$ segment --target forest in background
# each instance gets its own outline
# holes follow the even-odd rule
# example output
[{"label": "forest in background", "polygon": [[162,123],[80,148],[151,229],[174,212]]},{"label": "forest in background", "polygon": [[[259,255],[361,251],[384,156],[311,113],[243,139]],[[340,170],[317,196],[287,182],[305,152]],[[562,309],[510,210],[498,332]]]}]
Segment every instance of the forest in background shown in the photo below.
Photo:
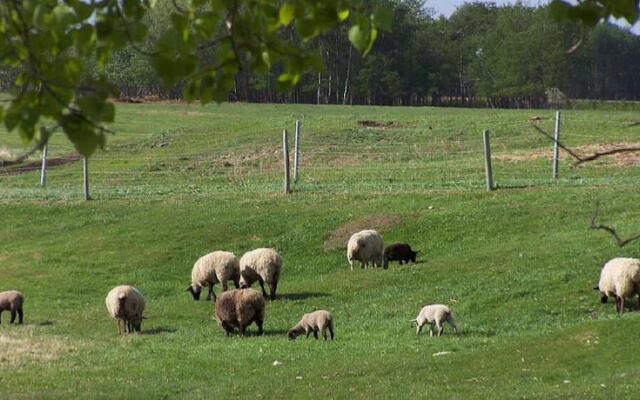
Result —
[{"label": "forest in background", "polygon": [[[640,37],[612,24],[602,24],[591,30],[585,30],[581,25],[554,21],[548,7],[529,7],[522,4],[499,6],[489,3],[468,3],[458,8],[449,18],[438,16],[420,0],[383,0],[394,14],[392,31],[381,31],[370,54],[363,58],[350,44],[344,27],[317,38],[305,45],[321,50],[325,67],[323,73],[307,73],[294,90],[284,93],[277,90],[278,67],[267,77],[241,72],[236,75],[235,88],[229,96],[230,101],[285,103],[348,104],[417,106],[428,105],[510,108],[562,107],[568,105],[569,99],[618,100],[640,100]],[[180,83],[171,89],[163,88],[144,49],[137,46],[118,51],[104,72],[110,81],[118,85],[123,99],[133,99],[152,96],[162,99],[181,99],[184,91]],[[150,48],[170,24],[169,15],[174,5],[171,0],[158,1],[149,18],[151,27],[145,47]],[[11,88],[15,73],[0,70],[0,88]],[[214,49],[202,48],[204,59]],[[295,32],[284,32],[296,40]]]}]

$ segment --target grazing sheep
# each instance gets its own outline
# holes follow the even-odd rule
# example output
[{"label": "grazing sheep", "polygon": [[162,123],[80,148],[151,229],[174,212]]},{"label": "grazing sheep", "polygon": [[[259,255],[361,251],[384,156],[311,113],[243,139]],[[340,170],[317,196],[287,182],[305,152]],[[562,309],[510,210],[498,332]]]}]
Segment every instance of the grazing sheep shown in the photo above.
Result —
[{"label": "grazing sheep", "polygon": [[265,316],[265,299],[258,292],[252,289],[234,289],[221,294],[215,304],[215,316],[218,323],[225,331],[228,337],[236,327],[243,336],[246,329],[251,323],[255,322],[258,327],[258,334],[263,335],[263,324]]},{"label": "grazing sheep", "polygon": [[123,321],[123,328],[129,333],[141,331],[141,324],[143,319],[147,319],[143,315],[145,304],[144,298],[140,291],[133,287],[128,285],[122,285],[113,288],[108,294],[105,301],[110,316],[116,320],[117,328],[117,333],[121,335],[120,321]]},{"label": "grazing sheep", "polygon": [[290,340],[294,340],[298,336],[305,332],[307,339],[312,331],[315,338],[318,339],[318,332],[319,330],[326,341],[327,339],[326,329],[328,329],[332,341],[334,338],[334,324],[332,314],[325,310],[320,310],[310,313],[304,314],[298,323],[288,331],[288,336]]},{"label": "grazing sheep", "polygon": [[192,294],[194,300],[199,300],[201,292],[203,287],[209,287],[208,295],[206,300],[215,299],[214,284],[220,282],[224,291],[228,290],[227,281],[232,280],[236,288],[239,288],[240,280],[240,271],[238,259],[233,253],[224,251],[215,251],[199,258],[194,265],[191,274],[191,285],[185,290]]},{"label": "grazing sheep", "polygon": [[21,324],[23,323],[23,312],[24,296],[20,292],[13,290],[9,290],[11,291],[0,292],[0,323],[1,321],[1,315],[3,311],[10,311],[11,315],[10,323],[13,324],[15,320],[17,314],[19,318],[18,323]]},{"label": "grazing sheep", "polygon": [[594,289],[600,291],[602,303],[606,303],[609,297],[614,297],[616,310],[621,315],[624,311],[624,299],[632,296],[638,294],[640,299],[640,260],[631,258],[614,258],[606,263],[602,269],[600,277],[599,284]]},{"label": "grazing sheep", "polygon": [[400,264],[407,263],[410,261],[414,263],[416,262],[416,256],[418,252],[411,249],[410,245],[402,243],[395,243],[388,246],[384,249],[383,255],[384,265],[383,264],[384,270],[388,268],[389,261],[399,261]]},{"label": "grazing sheep", "polygon": [[367,269],[369,262],[373,262],[374,266],[379,267],[383,265],[382,261],[383,255],[383,239],[381,235],[374,230],[363,230],[352,235],[348,241],[347,250],[347,258],[349,262],[351,270],[353,270],[353,265],[355,260],[361,261],[361,267]]},{"label": "grazing sheep", "polygon": [[416,334],[420,334],[423,326],[427,323],[430,325],[429,330],[430,336],[433,336],[433,329],[434,323],[438,330],[438,336],[442,335],[444,329],[443,324],[446,321],[451,325],[457,334],[458,330],[451,312],[447,306],[439,304],[432,305],[428,305],[422,308],[415,320],[411,320],[411,322],[416,324]]},{"label": "grazing sheep", "polygon": [[254,282],[258,281],[261,287],[264,298],[268,297],[264,286],[265,282],[270,287],[270,296],[271,300],[276,300],[276,291],[282,268],[283,262],[281,257],[274,249],[266,248],[259,248],[248,252],[243,255],[240,260],[240,288],[249,288]]}]

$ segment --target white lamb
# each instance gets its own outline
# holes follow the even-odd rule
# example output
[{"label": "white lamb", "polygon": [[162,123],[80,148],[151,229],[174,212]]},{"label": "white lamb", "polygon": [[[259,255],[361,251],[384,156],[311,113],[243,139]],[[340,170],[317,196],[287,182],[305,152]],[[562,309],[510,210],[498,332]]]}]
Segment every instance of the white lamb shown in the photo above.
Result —
[{"label": "white lamb", "polygon": [[383,264],[383,253],[384,245],[382,236],[376,230],[363,230],[352,235],[348,241],[347,250],[347,257],[351,270],[353,270],[354,261],[360,261],[363,268],[367,269],[369,262],[373,263],[375,267],[381,267]]},{"label": "white lamb", "polygon": [[236,288],[239,288],[240,274],[239,262],[237,258],[233,253],[224,251],[215,251],[199,258],[194,265],[191,274],[191,285],[185,290],[191,293],[194,300],[199,300],[201,292],[203,287],[209,287],[208,295],[206,300],[215,299],[214,284],[220,282],[224,292],[228,289],[227,281],[232,280]]},{"label": "white lamb", "polygon": [[451,312],[447,306],[440,304],[436,304],[432,305],[428,305],[422,308],[415,320],[411,320],[411,322],[416,324],[416,334],[420,334],[423,326],[428,322],[430,326],[429,331],[430,336],[433,336],[433,326],[436,325],[438,332],[438,336],[442,335],[444,329],[443,324],[446,321],[451,325],[457,334],[458,330]]},{"label": "white lamb", "polygon": [[131,333],[135,331],[140,333],[142,320],[146,319],[143,315],[145,304],[144,298],[140,291],[133,287],[128,285],[122,285],[113,288],[108,294],[105,301],[110,316],[116,320],[118,334],[121,334],[120,321],[123,321],[123,326],[126,332]]},{"label": "white lamb", "polygon": [[271,300],[276,300],[276,291],[282,269],[283,262],[281,257],[274,249],[266,248],[259,248],[248,252],[243,255],[240,260],[240,274],[241,272],[240,285],[241,288],[249,288],[254,282],[258,281],[261,287],[263,295],[266,299],[267,295],[264,286],[265,282],[270,288],[270,296]]},{"label": "white lamb", "polygon": [[640,260],[631,258],[614,258],[606,263],[602,269],[600,277],[599,284],[594,289],[600,291],[602,303],[606,303],[609,297],[614,297],[616,310],[621,315],[624,310],[624,299],[632,296],[636,294],[640,295]]}]

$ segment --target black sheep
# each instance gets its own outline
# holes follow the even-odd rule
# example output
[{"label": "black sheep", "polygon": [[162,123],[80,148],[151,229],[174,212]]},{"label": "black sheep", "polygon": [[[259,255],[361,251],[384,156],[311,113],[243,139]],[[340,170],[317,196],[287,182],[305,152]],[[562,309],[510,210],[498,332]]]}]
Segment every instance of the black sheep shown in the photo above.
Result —
[{"label": "black sheep", "polygon": [[410,261],[416,263],[416,256],[418,252],[411,249],[410,245],[402,243],[395,243],[388,246],[384,249],[383,256],[384,262],[383,267],[387,270],[389,261],[398,261],[401,265],[403,262],[407,263]]}]

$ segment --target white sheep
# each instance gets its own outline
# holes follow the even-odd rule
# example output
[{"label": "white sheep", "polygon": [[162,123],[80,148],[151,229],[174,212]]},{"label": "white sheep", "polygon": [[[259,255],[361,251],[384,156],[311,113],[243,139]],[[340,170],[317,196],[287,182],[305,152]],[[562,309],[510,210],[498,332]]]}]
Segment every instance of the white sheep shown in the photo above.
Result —
[{"label": "white sheep", "polygon": [[351,270],[353,270],[353,265],[356,260],[360,261],[363,268],[367,269],[369,262],[373,262],[374,266],[379,267],[383,266],[383,252],[384,246],[382,237],[376,230],[363,230],[352,235],[349,240],[347,247],[347,257]]},{"label": "white sheep", "polygon": [[307,339],[312,331],[315,338],[318,339],[318,332],[320,331],[324,339],[327,340],[327,335],[326,331],[328,330],[332,341],[334,338],[334,323],[333,318],[330,312],[325,310],[320,310],[310,313],[304,314],[298,323],[288,331],[288,336],[290,340],[294,340],[298,336],[305,332]]},{"label": "white sheep", "polygon": [[600,291],[602,303],[606,303],[609,297],[614,297],[616,310],[621,315],[624,310],[624,299],[632,296],[636,294],[640,295],[640,260],[632,258],[614,258],[606,263],[602,269],[600,276],[599,284],[594,289]]},{"label": "white sheep", "polygon": [[209,287],[207,300],[215,299],[214,284],[219,282],[222,286],[224,292],[228,289],[227,281],[232,280],[236,288],[239,288],[240,274],[239,262],[237,258],[233,253],[224,251],[215,251],[199,258],[194,265],[191,274],[191,285],[185,290],[192,294],[194,300],[199,300],[201,292],[203,287]]},{"label": "white sheep", "polygon": [[17,314],[19,318],[18,324],[23,324],[23,310],[24,296],[20,292],[13,290],[9,290],[11,291],[0,292],[0,323],[1,321],[1,315],[3,311],[10,311],[11,315],[10,323],[13,324],[15,320]]},{"label": "white sheep", "polygon": [[275,300],[276,296],[276,291],[282,269],[283,262],[281,257],[274,249],[266,248],[259,248],[248,252],[243,255],[240,260],[240,288],[249,288],[254,282],[258,281],[261,287],[263,295],[266,299],[267,295],[264,284],[269,285],[270,291],[270,296],[271,300]]},{"label": "white sheep", "polygon": [[141,324],[143,319],[147,319],[143,315],[145,304],[144,298],[140,291],[133,287],[128,285],[122,285],[113,288],[108,294],[105,301],[110,316],[116,320],[117,330],[118,334],[121,335],[120,321],[123,321],[123,327],[129,333],[141,331]]},{"label": "white sheep", "polygon": [[430,326],[429,331],[430,336],[433,336],[433,326],[436,325],[438,332],[438,336],[442,335],[444,329],[443,324],[446,321],[451,325],[457,334],[458,330],[451,312],[447,306],[439,304],[423,306],[416,318],[410,321],[416,325],[416,334],[420,334],[423,326],[428,322]]}]

